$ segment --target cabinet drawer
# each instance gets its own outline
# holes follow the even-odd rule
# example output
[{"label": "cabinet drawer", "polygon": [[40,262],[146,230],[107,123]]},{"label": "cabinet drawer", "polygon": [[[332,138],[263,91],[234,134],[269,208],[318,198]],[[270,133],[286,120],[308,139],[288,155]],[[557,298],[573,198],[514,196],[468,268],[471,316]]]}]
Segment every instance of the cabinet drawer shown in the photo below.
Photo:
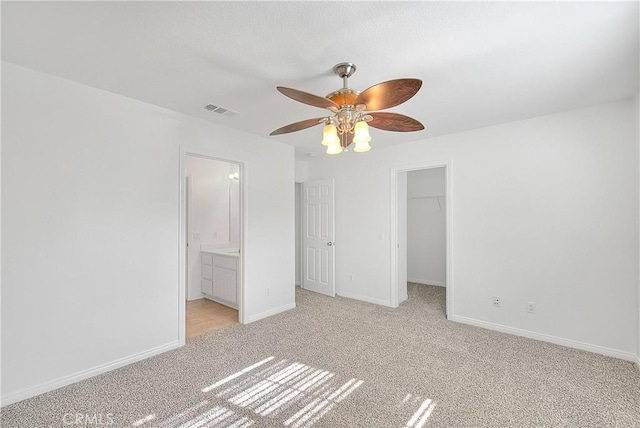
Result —
[{"label": "cabinet drawer", "polygon": [[213,255],[209,254],[202,254],[201,256],[202,264],[205,265],[212,265],[213,261]]},{"label": "cabinet drawer", "polygon": [[213,266],[232,270],[236,270],[237,264],[237,259],[233,257],[217,256],[213,258]]},{"label": "cabinet drawer", "polygon": [[213,294],[213,284],[211,280],[202,279],[201,282],[201,291],[206,294],[211,295]]},{"label": "cabinet drawer", "polygon": [[202,269],[202,277],[203,279],[212,280],[213,278],[213,267],[211,266],[203,265],[201,271]]}]

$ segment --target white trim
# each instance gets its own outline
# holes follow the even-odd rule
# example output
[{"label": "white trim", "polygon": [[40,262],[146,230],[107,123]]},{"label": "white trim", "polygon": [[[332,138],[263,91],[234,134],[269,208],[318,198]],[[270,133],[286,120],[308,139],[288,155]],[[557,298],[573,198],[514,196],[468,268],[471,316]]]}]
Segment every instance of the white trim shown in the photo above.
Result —
[{"label": "white trim", "polygon": [[441,281],[437,281],[424,279],[420,279],[408,278],[407,281],[409,282],[416,283],[424,285],[430,285],[442,287],[446,287],[446,283]]},{"label": "white trim", "polygon": [[595,353],[620,359],[633,362],[638,361],[638,356],[632,353],[573,340],[531,331],[479,320],[467,317],[454,315],[448,318],[452,321],[475,326],[514,335],[542,341]]},{"label": "white trim", "polygon": [[389,307],[397,307],[397,305],[393,306],[389,300],[380,299],[372,298],[370,297],[347,292],[337,291],[336,294],[338,296],[362,301]]},{"label": "white trim", "polygon": [[[296,231],[296,235],[298,247],[298,252],[297,256],[299,257],[300,263],[296,268],[299,268],[299,277],[295,279],[295,285],[302,288],[303,278],[303,266],[304,262],[303,253],[303,238],[302,229],[303,225],[302,221],[303,215],[303,194],[302,196],[304,182],[297,182],[296,180],[295,185],[300,185],[300,192],[297,209],[299,210],[300,219],[299,223],[299,227]],[[294,197],[294,204],[295,202],[295,195]]]},{"label": "white trim", "polygon": [[177,348],[181,346],[177,340],[176,341],[145,351],[85,370],[28,388],[3,396],[1,405],[4,406],[54,390],[77,382],[133,363]]},{"label": "white trim", "polygon": [[397,180],[398,174],[402,172],[443,167],[445,168],[445,198],[447,202],[445,205],[446,225],[446,234],[445,238],[446,246],[446,310],[447,318],[450,320],[454,313],[454,296],[453,255],[452,246],[453,248],[453,197],[452,162],[449,158],[444,160],[434,160],[411,164],[405,164],[394,166],[390,169],[390,282],[390,307],[397,307],[400,298],[397,281],[398,277],[397,260],[397,245],[398,241],[397,230]]},{"label": "white trim", "polygon": [[246,324],[266,318],[288,310],[294,309],[296,306],[295,302],[273,309],[254,315],[247,317],[245,324]]},{"label": "white trim", "polygon": [[203,293],[204,298],[211,301],[218,303],[225,306],[230,307],[237,310],[239,308],[238,307],[237,303],[233,303],[220,298],[204,294]]}]

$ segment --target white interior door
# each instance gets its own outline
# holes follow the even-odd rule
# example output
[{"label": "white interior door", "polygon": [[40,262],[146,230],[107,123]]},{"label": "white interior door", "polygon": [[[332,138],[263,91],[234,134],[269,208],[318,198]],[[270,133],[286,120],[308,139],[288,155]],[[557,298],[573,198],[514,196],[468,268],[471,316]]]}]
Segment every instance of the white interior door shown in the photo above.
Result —
[{"label": "white interior door", "polygon": [[302,287],[308,290],[335,297],[335,274],[334,270],[335,258],[335,246],[334,223],[335,219],[334,202],[334,178],[304,182],[303,187],[303,282]]},{"label": "white interior door", "polygon": [[406,171],[402,171],[398,173],[397,180],[397,257],[398,304],[408,299],[407,286],[407,206],[407,180],[408,176]]}]

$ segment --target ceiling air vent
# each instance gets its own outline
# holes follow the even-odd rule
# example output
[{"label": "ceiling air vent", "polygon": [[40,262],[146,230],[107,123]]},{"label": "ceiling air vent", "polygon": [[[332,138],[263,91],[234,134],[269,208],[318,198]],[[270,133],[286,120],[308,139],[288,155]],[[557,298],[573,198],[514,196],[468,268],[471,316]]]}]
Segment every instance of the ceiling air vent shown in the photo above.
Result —
[{"label": "ceiling air vent", "polygon": [[205,105],[205,109],[224,116],[231,117],[237,115],[238,113],[232,110],[220,106],[212,105],[214,104],[210,104],[206,106]]}]

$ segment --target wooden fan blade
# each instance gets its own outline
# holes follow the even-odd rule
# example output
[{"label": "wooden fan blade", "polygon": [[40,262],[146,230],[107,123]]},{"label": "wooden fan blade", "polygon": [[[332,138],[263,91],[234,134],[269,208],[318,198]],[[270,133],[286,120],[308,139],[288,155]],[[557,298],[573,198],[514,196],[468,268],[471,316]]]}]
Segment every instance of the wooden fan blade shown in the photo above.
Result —
[{"label": "wooden fan blade", "polygon": [[294,89],[285,87],[278,86],[277,90],[286,96],[295,100],[302,103],[317,107],[331,109],[338,109],[339,107],[336,103],[329,99]]},{"label": "wooden fan blade", "polygon": [[319,124],[324,122],[326,118],[315,118],[313,119],[309,119],[287,125],[280,128],[270,133],[271,136],[289,133],[294,132],[308,128]]},{"label": "wooden fan blade", "polygon": [[367,111],[381,110],[393,107],[403,103],[415,95],[421,87],[422,81],[418,79],[409,78],[405,79],[399,79],[383,82],[375,85],[363,91],[355,100],[355,105],[364,104]]},{"label": "wooden fan blade", "polygon": [[399,132],[409,132],[423,130],[424,126],[418,121],[410,117],[395,113],[376,112],[368,114],[374,118],[368,122],[369,125],[375,128],[383,130]]}]

